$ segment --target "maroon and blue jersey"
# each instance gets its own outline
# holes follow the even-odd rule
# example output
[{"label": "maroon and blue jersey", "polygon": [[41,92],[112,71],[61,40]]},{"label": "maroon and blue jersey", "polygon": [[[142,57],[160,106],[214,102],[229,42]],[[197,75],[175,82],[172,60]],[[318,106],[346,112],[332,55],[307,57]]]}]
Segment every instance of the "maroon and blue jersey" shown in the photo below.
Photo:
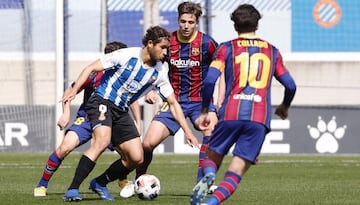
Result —
[{"label": "maroon and blue jersey", "polygon": [[78,110],[77,115],[78,116],[82,116],[83,118],[86,114],[85,106],[87,102],[90,97],[94,92],[99,85],[101,81],[102,75],[103,77],[103,72],[95,72],[97,73],[92,73],[86,81],[82,86],[79,91],[79,92],[83,90],[84,90],[83,101]]},{"label": "maroon and blue jersey", "polygon": [[[219,111],[219,120],[243,120],[257,122],[263,124],[270,130],[270,122],[272,114],[271,93],[271,83],[274,76],[289,92],[295,84],[288,72],[283,63],[282,57],[278,49],[266,41],[254,36],[247,36],[241,35],[239,38],[223,43],[217,49],[214,59],[210,65],[209,74],[204,85],[210,89],[206,91],[204,98],[207,102],[203,103],[203,107],[206,107],[213,90],[207,85],[214,84],[215,78],[219,76],[221,72],[225,72],[225,81],[226,85],[225,92],[225,99]],[[284,104],[290,104],[292,98],[285,95]]]},{"label": "maroon and blue jersey", "polygon": [[202,102],[203,85],[203,81],[208,71],[208,69],[217,46],[217,42],[208,35],[198,31],[194,34],[192,38],[188,40],[181,39],[177,31],[172,33],[170,40],[169,63],[170,67],[169,72],[169,76],[171,84],[174,89],[174,93],[179,103],[180,102]]},{"label": "maroon and blue jersey", "polygon": [[[79,108],[77,112],[77,116],[73,123],[66,131],[66,134],[68,131],[72,131],[76,133],[79,139],[79,143],[77,147],[89,141],[92,137],[92,131],[90,123],[86,117],[86,111],[85,106],[88,100],[98,86],[100,82],[103,75],[103,72],[95,72],[97,73],[92,73],[86,81],[82,86],[78,92],[84,90],[84,92],[83,101]],[[112,149],[112,145],[109,145],[109,148]],[[72,87],[74,84],[73,82]]]}]

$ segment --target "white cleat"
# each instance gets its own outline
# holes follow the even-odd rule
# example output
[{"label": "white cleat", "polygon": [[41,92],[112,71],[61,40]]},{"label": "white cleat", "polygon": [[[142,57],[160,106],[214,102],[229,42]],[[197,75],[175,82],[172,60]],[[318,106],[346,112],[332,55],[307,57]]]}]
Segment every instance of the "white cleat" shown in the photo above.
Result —
[{"label": "white cleat", "polygon": [[133,181],[128,181],[128,183],[122,188],[120,192],[120,196],[123,198],[127,198],[131,197],[135,195],[135,185]]}]

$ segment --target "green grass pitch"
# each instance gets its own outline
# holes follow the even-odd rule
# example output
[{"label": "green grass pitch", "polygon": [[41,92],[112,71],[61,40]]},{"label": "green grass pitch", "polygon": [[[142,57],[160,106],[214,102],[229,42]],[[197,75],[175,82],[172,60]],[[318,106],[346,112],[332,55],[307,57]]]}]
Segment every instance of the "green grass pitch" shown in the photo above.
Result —
[{"label": "green grass pitch", "polygon": [[[261,155],[259,164],[250,168],[233,196],[222,204],[226,205],[310,205],[360,205],[360,156],[308,155]],[[0,204],[5,205],[23,204],[30,205],[40,204],[45,205],[54,205],[68,203],[62,201],[62,196],[71,182],[78,160],[81,155],[80,153],[72,153],[64,161],[50,182],[48,190],[48,196],[40,198],[33,197],[33,189],[37,184],[49,153],[34,154],[24,153],[0,153]],[[84,199],[77,204],[101,204],[152,205],[189,205],[189,196],[195,183],[197,168],[197,155],[155,155],[148,173],[153,174],[161,180],[161,192],[159,197],[153,201],[143,201],[135,197],[124,199],[120,198],[117,182],[110,183],[108,187],[115,200],[111,202],[104,202],[99,200],[97,195],[88,190],[88,185],[90,180],[101,173],[118,157],[114,153],[105,153],[100,157],[96,166],[80,187],[80,191]],[[218,174],[217,184],[221,179],[231,157],[227,156]],[[128,178],[133,179],[133,173]]]}]

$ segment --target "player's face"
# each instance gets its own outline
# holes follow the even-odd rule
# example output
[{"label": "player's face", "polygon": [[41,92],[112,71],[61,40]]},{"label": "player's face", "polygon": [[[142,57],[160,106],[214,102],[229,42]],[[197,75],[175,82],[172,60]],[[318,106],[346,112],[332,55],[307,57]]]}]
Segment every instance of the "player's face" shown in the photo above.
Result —
[{"label": "player's face", "polygon": [[160,42],[156,44],[152,44],[149,49],[150,56],[152,60],[157,61],[161,60],[166,56],[168,48],[170,44],[169,40],[164,38]]},{"label": "player's face", "polygon": [[187,40],[191,38],[196,29],[197,23],[196,16],[193,14],[182,14],[179,18],[178,22],[179,26],[179,31],[181,38],[185,39]]}]

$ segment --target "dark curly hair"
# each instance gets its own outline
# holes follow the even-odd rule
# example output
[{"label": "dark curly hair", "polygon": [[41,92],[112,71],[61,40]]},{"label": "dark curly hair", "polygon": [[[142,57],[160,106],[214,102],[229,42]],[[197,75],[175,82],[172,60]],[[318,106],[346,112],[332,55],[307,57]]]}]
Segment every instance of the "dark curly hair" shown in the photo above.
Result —
[{"label": "dark curly hair", "polygon": [[112,41],[114,42],[107,43],[105,49],[104,47],[104,52],[105,54],[110,53],[116,50],[123,48],[127,48],[128,46],[125,44],[121,42],[116,41]]},{"label": "dark curly hair", "polygon": [[163,39],[169,39],[170,37],[170,33],[165,29],[159,26],[154,26],[147,29],[146,33],[143,38],[142,41],[142,43],[145,47],[150,39],[152,41],[155,45],[161,41]]},{"label": "dark curly hair", "polygon": [[253,5],[247,4],[242,4],[235,9],[231,15],[231,19],[234,23],[235,29],[238,33],[242,33],[253,32],[257,30],[258,22],[261,18],[261,14],[259,12]]}]

